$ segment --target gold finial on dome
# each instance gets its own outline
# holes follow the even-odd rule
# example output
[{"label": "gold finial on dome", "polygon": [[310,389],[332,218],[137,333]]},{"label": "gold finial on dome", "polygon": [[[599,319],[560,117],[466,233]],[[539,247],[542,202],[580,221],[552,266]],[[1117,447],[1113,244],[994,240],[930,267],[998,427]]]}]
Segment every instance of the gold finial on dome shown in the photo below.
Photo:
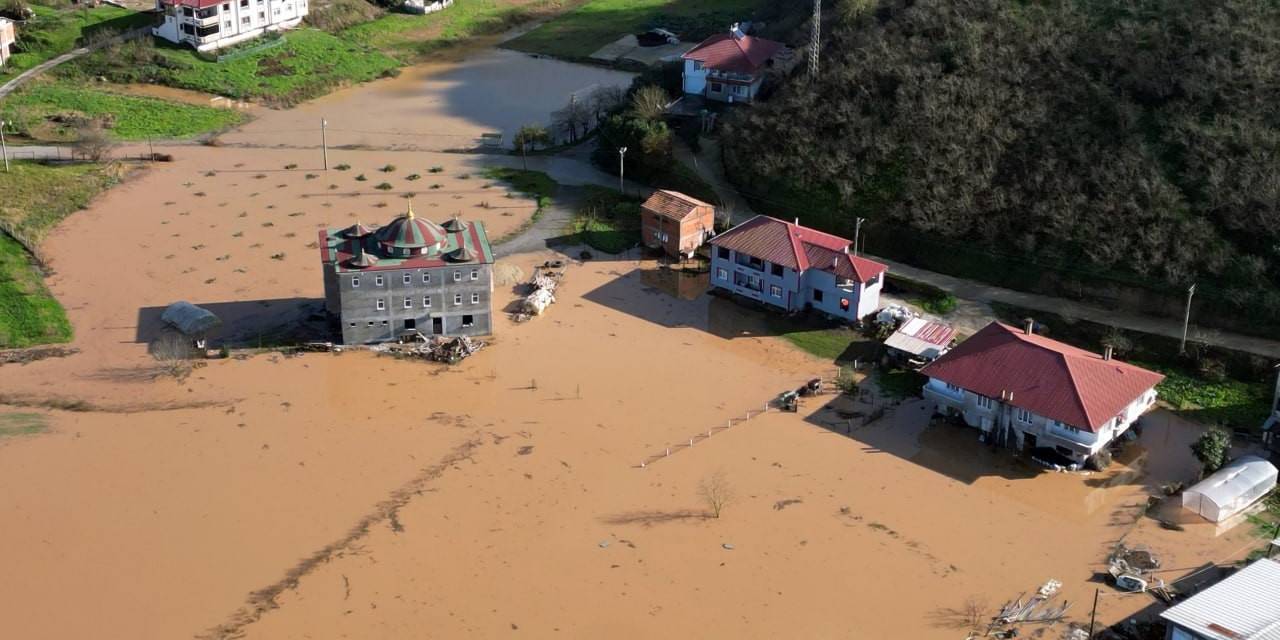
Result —
[{"label": "gold finial on dome", "polygon": [[415,215],[412,206],[412,201],[410,200],[407,207],[406,218],[411,220],[415,218]]}]

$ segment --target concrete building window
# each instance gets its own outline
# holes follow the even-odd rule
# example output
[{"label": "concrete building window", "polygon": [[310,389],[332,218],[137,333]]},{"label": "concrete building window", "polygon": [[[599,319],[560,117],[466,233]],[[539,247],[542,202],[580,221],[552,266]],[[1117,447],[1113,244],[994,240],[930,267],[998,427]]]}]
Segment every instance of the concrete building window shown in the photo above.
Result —
[{"label": "concrete building window", "polygon": [[977,394],[976,399],[976,403],[979,408],[986,409],[991,409],[993,405],[991,398]]},{"label": "concrete building window", "polygon": [[369,327],[373,327],[375,324],[375,322],[373,321],[368,321],[367,326]]},{"label": "concrete building window", "polygon": [[959,393],[962,391],[961,388],[956,385],[949,383],[944,383],[947,390],[955,393]]},{"label": "concrete building window", "polygon": [[359,277],[352,276],[351,281],[351,287],[356,288],[358,288],[360,284],[360,280]]},{"label": "concrete building window", "polygon": [[718,258],[728,260],[730,257],[730,252],[727,248],[723,247],[717,247],[717,254]]},{"label": "concrete building window", "polygon": [[716,92],[718,93],[723,91],[723,85],[720,83],[711,83],[710,88],[712,92]]},{"label": "concrete building window", "polygon": [[1025,409],[1018,408],[1016,415],[1018,421],[1027,424],[1031,424],[1031,416],[1030,412]]},{"label": "concrete building window", "polygon": [[405,297],[403,301],[403,305],[405,309],[412,309],[412,297]]},{"label": "concrete building window", "polygon": [[224,21],[224,25],[225,29],[230,30],[234,24],[229,20],[225,22]]},{"label": "concrete building window", "polygon": [[777,285],[770,285],[770,296],[777,298],[782,298],[782,288]]},{"label": "concrete building window", "polygon": [[461,271],[455,270],[453,273],[453,280],[456,282],[460,282],[462,278],[462,276]]},{"label": "concrete building window", "polygon": [[823,302],[823,292],[817,289],[813,289],[813,302]]},{"label": "concrete building window", "polygon": [[231,7],[230,3],[224,3],[222,6],[222,11],[226,12],[230,12]]},{"label": "concrete building window", "polygon": [[478,293],[472,293],[471,296],[471,303],[474,304],[478,304],[480,301],[480,294]]},{"label": "concrete building window", "polygon": [[474,325],[474,317],[468,314],[462,316],[462,327],[470,327]]},{"label": "concrete building window", "polygon": [[412,283],[412,275],[407,273],[403,275],[403,279],[402,277],[403,284],[408,285]]},{"label": "concrete building window", "polygon": [[240,0],[239,5],[242,8],[247,8],[249,5],[249,0]]},{"label": "concrete building window", "polygon": [[423,307],[426,308],[430,308],[431,306],[431,297],[429,296],[424,296],[423,299]]},{"label": "concrete building window", "polygon": [[376,310],[380,311],[385,310],[385,301],[380,298],[376,300]]},{"label": "concrete building window", "polygon": [[470,280],[474,281],[478,279],[479,275],[478,270],[474,269],[470,271]]},{"label": "concrete building window", "polygon": [[717,268],[717,278],[721,280],[728,280],[728,273],[726,269],[722,268]]},{"label": "concrete building window", "polygon": [[355,328],[357,323],[353,322],[352,322],[348,324],[351,328]]},{"label": "concrete building window", "polygon": [[771,272],[773,276],[780,277],[784,276],[784,270],[782,266],[778,264],[771,264]]},{"label": "concrete building window", "polygon": [[461,305],[462,303],[462,294],[458,293],[460,294],[454,294],[454,304],[457,305]]},{"label": "concrete building window", "polygon": [[246,16],[241,18],[241,25],[244,26],[249,26],[251,22],[251,18],[248,16]]},{"label": "concrete building window", "polygon": [[266,20],[266,13],[260,11],[258,14],[258,18],[261,22]]},{"label": "concrete building window", "polygon": [[425,271],[422,275],[422,282],[425,284],[430,283],[431,279],[430,273]]},{"label": "concrete building window", "polygon": [[375,285],[380,287],[384,285],[384,279],[382,275],[379,275],[375,277]]}]

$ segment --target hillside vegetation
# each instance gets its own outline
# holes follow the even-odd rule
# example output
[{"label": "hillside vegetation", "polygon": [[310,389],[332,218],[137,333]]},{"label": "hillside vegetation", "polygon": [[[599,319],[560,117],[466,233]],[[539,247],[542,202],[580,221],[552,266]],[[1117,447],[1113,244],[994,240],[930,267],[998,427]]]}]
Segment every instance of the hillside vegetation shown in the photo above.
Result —
[{"label": "hillside vegetation", "polygon": [[839,0],[827,11],[822,74],[813,84],[800,73],[782,85],[768,103],[737,113],[724,135],[727,166],[740,186],[756,193],[760,210],[786,212],[837,232],[851,233],[855,216],[864,216],[868,251],[933,268],[1023,288],[1088,296],[1099,282],[1151,287],[1170,294],[1161,299],[1161,311],[1170,312],[1187,284],[1197,281],[1198,318],[1254,329],[1280,324],[1280,107],[1275,99],[1280,80],[1280,11],[1273,0],[1112,0]]}]

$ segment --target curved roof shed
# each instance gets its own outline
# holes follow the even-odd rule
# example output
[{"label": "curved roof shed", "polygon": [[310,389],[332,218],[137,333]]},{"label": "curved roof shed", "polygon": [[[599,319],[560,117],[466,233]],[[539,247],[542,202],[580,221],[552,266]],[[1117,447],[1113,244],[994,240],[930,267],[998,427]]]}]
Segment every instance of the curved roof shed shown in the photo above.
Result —
[{"label": "curved roof shed", "polygon": [[218,327],[222,324],[220,319],[208,310],[185,301],[181,301],[170,304],[163,312],[160,317],[163,322],[172,326],[182,333],[188,336],[196,336],[204,334]]},{"label": "curved roof shed", "polygon": [[1269,462],[1257,456],[1243,456],[1226,465],[1200,482],[1184,491],[1182,498],[1182,506],[1213,522],[1221,522],[1246,509],[1277,485],[1278,470]]}]

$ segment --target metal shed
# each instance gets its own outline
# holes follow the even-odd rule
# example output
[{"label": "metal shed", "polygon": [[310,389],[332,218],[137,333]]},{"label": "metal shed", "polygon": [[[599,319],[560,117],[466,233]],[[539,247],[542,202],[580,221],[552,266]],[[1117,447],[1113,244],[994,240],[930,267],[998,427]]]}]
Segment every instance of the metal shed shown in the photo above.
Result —
[{"label": "metal shed", "polygon": [[1182,498],[1182,506],[1213,522],[1221,522],[1246,509],[1277,485],[1277,468],[1269,462],[1257,456],[1244,456],[1231,462],[1200,482],[1184,491]]},{"label": "metal shed", "polygon": [[1280,640],[1280,564],[1267,559],[1260,559],[1229,577],[1162,613],[1161,617],[1170,625],[1166,637],[1170,640]]},{"label": "metal shed", "polygon": [[214,314],[206,309],[185,301],[181,301],[170,304],[163,312],[160,317],[162,321],[194,341],[197,348],[204,348],[205,339],[208,333],[222,325],[221,320]]}]

